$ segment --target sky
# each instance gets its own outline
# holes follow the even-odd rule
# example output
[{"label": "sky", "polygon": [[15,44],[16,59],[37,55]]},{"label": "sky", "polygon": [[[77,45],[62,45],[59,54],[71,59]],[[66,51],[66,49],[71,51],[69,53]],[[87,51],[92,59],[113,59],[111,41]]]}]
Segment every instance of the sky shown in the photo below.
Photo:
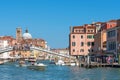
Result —
[{"label": "sky", "polygon": [[70,26],[78,26],[86,24],[90,24],[93,22],[99,22],[97,21],[105,22],[114,19],[120,19],[120,0],[0,0],[0,36],[5,36],[9,35],[14,37],[15,38],[16,33],[16,29],[17,27],[21,27],[22,28],[22,32],[24,33],[26,28],[28,29],[31,34],[33,38],[41,38],[45,40],[51,48],[67,48],[69,45],[69,40]]}]

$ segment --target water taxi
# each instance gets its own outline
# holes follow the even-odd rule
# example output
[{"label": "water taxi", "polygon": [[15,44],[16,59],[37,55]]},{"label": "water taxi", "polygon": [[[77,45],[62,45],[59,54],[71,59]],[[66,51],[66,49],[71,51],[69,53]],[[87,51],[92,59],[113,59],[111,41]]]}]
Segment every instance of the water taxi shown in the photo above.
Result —
[{"label": "water taxi", "polygon": [[45,67],[48,66],[42,63],[37,63],[37,59],[33,56],[32,56],[28,59],[29,65],[28,63],[27,68],[35,70],[45,70]]}]

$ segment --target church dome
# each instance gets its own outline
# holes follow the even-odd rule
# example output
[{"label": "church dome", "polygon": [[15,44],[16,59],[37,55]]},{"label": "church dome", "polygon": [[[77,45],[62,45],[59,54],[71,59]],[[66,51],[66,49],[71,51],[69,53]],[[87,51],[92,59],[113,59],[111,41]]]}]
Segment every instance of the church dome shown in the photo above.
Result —
[{"label": "church dome", "polygon": [[30,33],[29,34],[27,29],[23,35],[23,39],[32,39],[32,37]]}]

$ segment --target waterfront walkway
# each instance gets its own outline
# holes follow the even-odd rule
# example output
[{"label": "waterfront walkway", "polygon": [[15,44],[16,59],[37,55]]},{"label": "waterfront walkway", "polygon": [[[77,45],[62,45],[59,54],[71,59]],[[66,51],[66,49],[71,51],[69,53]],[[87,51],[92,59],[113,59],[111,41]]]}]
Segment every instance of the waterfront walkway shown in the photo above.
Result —
[{"label": "waterfront walkway", "polygon": [[95,63],[97,62],[89,64],[85,63],[80,63],[79,67],[80,65],[80,67],[91,68],[103,67],[107,67],[120,68],[120,64],[116,63],[109,64],[107,63]]}]

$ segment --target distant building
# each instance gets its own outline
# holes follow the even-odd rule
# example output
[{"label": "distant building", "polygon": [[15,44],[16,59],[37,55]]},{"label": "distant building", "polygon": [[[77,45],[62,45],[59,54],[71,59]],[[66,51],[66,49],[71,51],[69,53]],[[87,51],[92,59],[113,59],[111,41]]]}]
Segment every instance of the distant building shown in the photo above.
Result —
[{"label": "distant building", "polygon": [[36,38],[32,38],[32,36],[29,32],[27,28],[25,31],[25,34],[24,32],[22,36],[22,29],[21,28],[17,28],[16,31],[16,39],[17,43],[21,44],[19,45],[23,45],[27,44],[28,46],[28,44],[33,46],[45,48],[46,44],[45,40],[38,38],[34,39]]},{"label": "distant building", "polygon": [[23,41],[22,40],[22,29],[20,28],[16,28],[16,38],[17,42]]},{"label": "distant building", "polygon": [[23,39],[32,39],[32,35],[28,32],[28,29],[26,29],[25,33],[23,35]]},{"label": "distant building", "polygon": [[107,29],[114,28],[112,27],[120,26],[120,19],[116,20],[111,20],[107,22],[106,21],[107,27]]},{"label": "distant building", "polygon": [[[1,36],[0,39],[0,49],[13,46],[13,49],[14,51],[9,52],[9,55],[13,56],[21,54],[21,56],[26,57],[30,56],[30,52],[29,49],[30,51],[30,46],[40,47],[43,48],[47,48],[47,44],[45,40],[38,38],[32,38],[32,36],[28,31],[28,29],[25,30],[25,34],[24,32],[22,36],[22,29],[20,28],[16,28],[16,38],[14,38],[11,36]],[[4,52],[4,54],[8,55],[7,51],[5,54]],[[1,57],[5,57],[2,55],[0,55]]]},{"label": "distant building", "polygon": [[[13,44],[13,40],[15,39],[11,36],[1,36],[0,39],[0,49],[6,48],[12,46]],[[0,54],[0,58],[4,57],[2,58],[8,58],[10,54],[10,52],[5,52],[4,54]]]},{"label": "distant building", "polygon": [[12,36],[1,36],[0,39],[0,48],[6,48],[4,47],[12,46],[14,42],[13,43],[14,39]]},{"label": "distant building", "polygon": [[96,27],[92,24],[86,24],[83,26],[75,26],[70,28],[69,43],[70,50],[68,51],[70,51],[70,55],[75,56],[84,56],[88,55],[88,54],[93,52],[94,42],[94,36],[96,32]]}]

